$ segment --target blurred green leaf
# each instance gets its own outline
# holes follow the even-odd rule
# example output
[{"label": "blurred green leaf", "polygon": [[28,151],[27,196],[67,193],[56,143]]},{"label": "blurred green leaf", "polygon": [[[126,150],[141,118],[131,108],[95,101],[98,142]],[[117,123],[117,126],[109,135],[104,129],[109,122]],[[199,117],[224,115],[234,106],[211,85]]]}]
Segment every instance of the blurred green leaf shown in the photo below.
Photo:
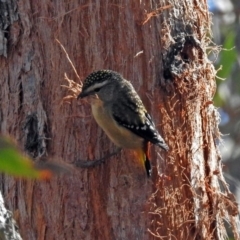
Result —
[{"label": "blurred green leaf", "polygon": [[236,35],[234,31],[231,31],[226,38],[226,39],[223,45],[223,50],[221,51],[220,60],[219,66],[222,66],[222,69],[217,73],[218,77],[222,78],[226,78],[230,76],[233,66],[237,59],[237,52],[235,46],[235,41]]},{"label": "blurred green leaf", "polygon": [[220,107],[224,105],[224,101],[220,95],[218,91],[217,91],[214,96],[214,105],[218,107]]},{"label": "blurred green leaf", "polygon": [[[234,65],[237,60],[237,51],[235,47],[236,33],[232,30],[229,32],[228,32],[227,36],[223,45],[223,49],[220,54],[220,61],[217,67],[215,68],[219,69],[221,67],[222,69],[218,71],[217,76],[222,79],[226,79],[231,76],[233,68]],[[214,102],[216,106],[220,107],[224,105],[225,103],[224,99],[222,97],[219,92],[220,91],[217,91],[214,97]],[[223,81],[218,79],[217,80],[217,86],[219,86]]]},{"label": "blurred green leaf", "polygon": [[47,178],[47,171],[45,170],[40,170],[34,167],[33,161],[27,157],[22,154],[17,148],[15,144],[8,138],[0,137],[0,171],[9,174],[19,177],[23,177],[37,179],[42,179]]}]

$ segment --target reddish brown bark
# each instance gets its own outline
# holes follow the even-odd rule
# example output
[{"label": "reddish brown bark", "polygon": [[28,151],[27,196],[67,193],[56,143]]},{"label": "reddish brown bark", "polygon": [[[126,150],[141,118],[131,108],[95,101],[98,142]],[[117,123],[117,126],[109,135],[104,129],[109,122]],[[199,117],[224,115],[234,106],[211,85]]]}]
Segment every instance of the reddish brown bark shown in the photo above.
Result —
[{"label": "reddish brown bark", "polygon": [[[15,137],[26,152],[36,159],[46,158],[62,161],[73,165],[78,160],[99,158],[113,152],[115,148],[92,118],[88,104],[74,100],[68,105],[61,100],[70,93],[60,85],[65,85],[64,74],[75,81],[79,81],[56,39],[64,46],[76,68],[81,80],[94,70],[101,69],[111,69],[120,72],[133,83],[158,126],[159,130],[170,145],[171,149],[168,155],[153,147],[152,152],[154,170],[153,179],[147,179],[144,171],[130,151],[124,151],[100,166],[92,169],[80,169],[75,167],[70,175],[54,177],[50,182],[39,182],[14,179],[4,175],[2,190],[8,206],[17,216],[21,234],[26,239],[152,239],[156,237],[171,239],[203,239],[207,235],[212,239],[217,235],[216,228],[218,221],[213,213],[217,209],[215,200],[210,193],[218,190],[218,183],[215,190],[209,176],[220,166],[217,162],[218,154],[214,144],[213,135],[207,133],[216,127],[216,119],[212,121],[208,110],[201,108],[212,99],[214,88],[214,72],[208,71],[210,64],[206,59],[205,38],[207,32],[205,28],[209,23],[206,3],[184,1],[180,6],[171,1],[172,7],[167,7],[162,16],[159,7],[166,6],[165,1],[108,1],[103,3],[80,1],[35,1],[23,0],[17,2],[19,18],[9,26],[7,58],[0,57],[0,65],[2,70],[1,107],[1,131]],[[174,75],[171,68],[165,64],[174,42],[170,37],[180,33],[175,28],[175,10],[179,11],[179,20],[185,19],[189,26],[196,42],[186,43],[188,32],[183,29],[185,42],[180,52],[189,58],[184,66],[178,66],[180,72]],[[198,167],[190,163],[195,156],[191,147],[196,140],[196,148],[201,150],[201,165],[204,169],[191,185],[193,170]],[[197,206],[206,211],[204,223],[209,224],[209,228],[204,225],[202,215],[198,215],[202,222],[195,223],[196,205],[193,201],[202,200]],[[212,169],[206,164],[211,160],[217,166]],[[195,132],[201,134],[201,140],[197,142]],[[163,77],[164,71],[169,67],[170,71]],[[157,175],[157,165],[163,175]],[[197,190],[203,194],[195,196]],[[173,25],[169,26],[170,18]],[[198,121],[203,124],[200,128]],[[200,189],[200,182],[204,186]]]}]

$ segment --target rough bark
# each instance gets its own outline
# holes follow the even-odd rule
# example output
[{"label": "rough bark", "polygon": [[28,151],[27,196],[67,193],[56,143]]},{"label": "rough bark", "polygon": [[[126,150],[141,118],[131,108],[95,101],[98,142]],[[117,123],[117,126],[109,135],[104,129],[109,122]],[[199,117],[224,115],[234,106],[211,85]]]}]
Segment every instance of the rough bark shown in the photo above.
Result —
[{"label": "rough bark", "polygon": [[210,239],[224,239],[223,219],[227,216],[234,229],[236,240],[239,236],[236,229],[236,206],[227,188],[221,193],[218,181],[219,177],[224,182],[221,172],[221,164],[216,142],[218,138],[217,113],[212,104],[212,99],[215,89],[215,72],[206,56],[207,37],[210,21],[206,2],[196,1],[128,1],[87,2],[82,0],[76,1],[35,1],[23,0],[17,2],[18,20],[7,27],[7,33],[4,37],[8,42],[7,52],[0,59],[0,65],[2,70],[0,100],[0,114],[1,132],[10,134],[16,138],[23,149],[37,161],[41,161],[41,157],[63,161],[69,164],[74,164],[80,159],[92,160],[113,152],[115,148],[96,124],[91,116],[89,106],[85,103],[79,103],[74,98],[68,106],[61,100],[70,93],[60,85],[65,85],[64,74],[67,73],[69,78],[79,82],[66,56],[56,39],[64,46],[76,68],[81,80],[95,69],[111,69],[120,72],[133,83],[171,149],[167,154],[153,147],[152,155],[154,170],[152,179],[147,179],[144,171],[130,151],[125,151],[110,159],[100,166],[92,169],[83,169],[75,168],[71,175],[59,176],[48,182],[41,182],[18,180],[6,176],[2,177],[3,184],[2,191],[10,209],[17,213],[16,217],[24,239]]},{"label": "rough bark", "polygon": [[8,211],[5,206],[3,198],[1,192],[0,195],[0,239],[3,240],[22,240],[18,230],[19,230],[14,219],[13,220],[12,212]]}]

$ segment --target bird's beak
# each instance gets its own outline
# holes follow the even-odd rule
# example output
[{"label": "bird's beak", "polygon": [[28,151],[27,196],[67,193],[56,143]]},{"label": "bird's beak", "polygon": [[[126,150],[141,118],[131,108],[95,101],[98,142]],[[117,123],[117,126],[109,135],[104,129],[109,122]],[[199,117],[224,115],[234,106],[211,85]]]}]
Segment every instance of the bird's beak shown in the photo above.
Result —
[{"label": "bird's beak", "polygon": [[89,93],[83,92],[82,92],[78,95],[77,99],[81,99],[89,95],[87,94]]}]

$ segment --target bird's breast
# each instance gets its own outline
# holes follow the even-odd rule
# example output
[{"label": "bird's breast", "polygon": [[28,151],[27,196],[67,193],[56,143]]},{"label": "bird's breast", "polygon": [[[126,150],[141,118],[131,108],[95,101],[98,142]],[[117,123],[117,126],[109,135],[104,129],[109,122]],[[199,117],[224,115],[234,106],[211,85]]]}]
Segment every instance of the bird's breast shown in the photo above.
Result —
[{"label": "bird's breast", "polygon": [[110,112],[111,110],[104,106],[103,102],[99,99],[92,99],[91,102],[91,106],[93,115],[95,119],[98,124],[104,131],[113,143],[118,146],[122,148],[126,148],[135,149],[141,148],[143,144],[143,139],[124,127],[120,126],[113,118]]}]

